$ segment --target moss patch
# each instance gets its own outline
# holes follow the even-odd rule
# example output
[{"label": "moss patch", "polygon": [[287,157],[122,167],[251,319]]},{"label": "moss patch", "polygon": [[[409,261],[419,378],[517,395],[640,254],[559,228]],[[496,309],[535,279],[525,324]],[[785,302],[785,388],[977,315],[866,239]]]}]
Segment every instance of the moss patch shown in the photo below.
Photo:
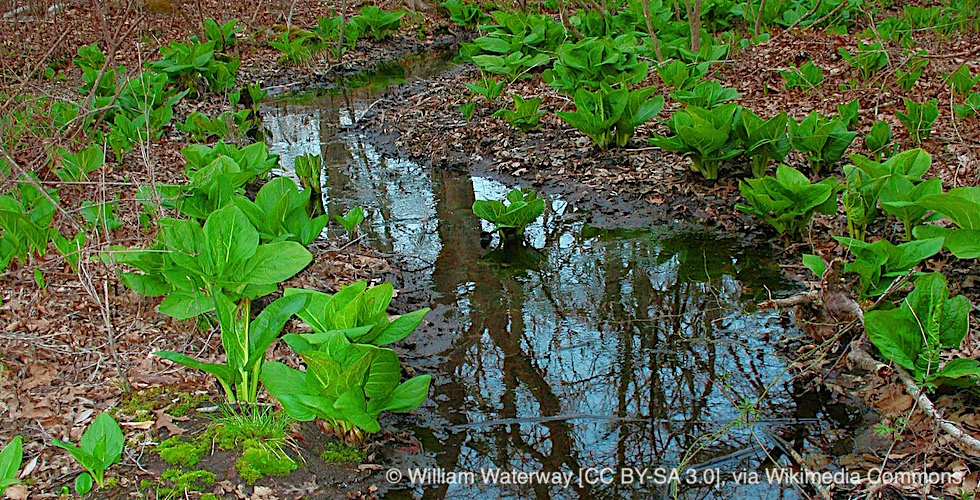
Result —
[{"label": "moss patch", "polygon": [[208,400],[208,394],[191,394],[164,387],[155,387],[148,389],[132,392],[119,403],[118,412],[128,416],[137,421],[146,421],[154,418],[153,413],[169,406],[166,413],[172,416],[179,417],[186,416],[190,411]]},{"label": "moss patch", "polygon": [[209,450],[211,441],[215,433],[213,429],[209,429],[193,440],[188,440],[180,436],[174,436],[167,439],[158,445],[157,450],[163,460],[172,465],[183,467],[193,467],[197,465],[208,450]]},{"label": "moss patch", "polygon": [[216,479],[215,473],[203,470],[184,470],[179,468],[165,470],[158,481],[142,481],[140,485],[143,490],[154,490],[155,495],[150,497],[170,499],[171,498],[185,498],[188,492],[202,492],[213,484]]},{"label": "moss patch", "polygon": [[358,448],[349,445],[341,441],[335,441],[327,444],[326,448],[320,456],[326,464],[359,464],[363,462],[365,458],[365,453]]},{"label": "moss patch", "polygon": [[264,442],[260,440],[250,439],[243,443],[242,457],[236,462],[235,467],[241,477],[250,485],[265,475],[285,476],[297,468],[296,463],[275,443]]}]

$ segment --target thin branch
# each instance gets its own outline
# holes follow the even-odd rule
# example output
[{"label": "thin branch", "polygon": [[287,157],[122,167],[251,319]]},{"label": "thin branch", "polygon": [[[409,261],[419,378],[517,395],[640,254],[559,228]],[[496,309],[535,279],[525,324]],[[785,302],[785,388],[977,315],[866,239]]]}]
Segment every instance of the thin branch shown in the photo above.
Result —
[{"label": "thin branch", "polygon": [[957,423],[944,418],[939,410],[937,410],[922,388],[917,384],[906,370],[896,365],[890,367],[872,358],[869,354],[856,344],[859,340],[855,340],[851,345],[848,359],[861,369],[880,374],[894,371],[905,386],[908,393],[913,396],[921,409],[932,419],[937,422],[940,428],[960,443],[980,452],[980,441],[968,433]]}]

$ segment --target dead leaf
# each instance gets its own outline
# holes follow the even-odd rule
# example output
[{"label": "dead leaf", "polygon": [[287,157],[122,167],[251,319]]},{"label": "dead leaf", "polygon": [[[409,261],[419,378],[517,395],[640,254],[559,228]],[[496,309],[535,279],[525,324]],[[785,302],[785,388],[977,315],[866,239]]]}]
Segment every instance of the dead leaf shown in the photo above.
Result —
[{"label": "dead leaf", "polygon": [[30,460],[26,466],[25,465],[19,477],[23,479],[29,478],[34,472],[37,469],[39,456],[35,456],[32,460]]},{"label": "dead leaf", "polygon": [[184,417],[176,418],[166,413],[167,407],[154,412],[156,416],[156,420],[154,428],[157,429],[165,428],[170,435],[177,435],[185,433],[186,431],[175,424],[174,421],[184,421],[188,420],[188,417]]},{"label": "dead leaf", "polygon": [[120,422],[120,426],[123,427],[142,430],[147,430],[154,426],[152,421],[140,421],[138,422]]},{"label": "dead leaf", "polygon": [[4,494],[5,498],[12,500],[26,500],[28,497],[28,491],[27,487],[22,484],[17,484],[11,486],[7,488]]},{"label": "dead leaf", "polygon": [[40,386],[48,385],[57,378],[58,374],[56,370],[52,368],[48,368],[34,363],[30,368],[31,376],[27,378],[21,386],[21,390],[27,391]]},{"label": "dead leaf", "polygon": [[255,486],[253,490],[252,498],[259,498],[272,497],[273,493],[272,489],[264,486]]}]

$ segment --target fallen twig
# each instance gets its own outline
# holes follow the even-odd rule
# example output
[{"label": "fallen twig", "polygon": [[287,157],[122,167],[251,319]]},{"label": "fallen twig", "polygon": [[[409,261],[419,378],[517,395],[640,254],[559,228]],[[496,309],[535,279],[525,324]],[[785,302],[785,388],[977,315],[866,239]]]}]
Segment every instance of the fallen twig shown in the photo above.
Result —
[{"label": "fallen twig", "polygon": [[[962,444],[974,449],[980,451],[980,441],[968,433],[956,423],[944,418],[934,405],[925,392],[903,368],[896,365],[892,367],[876,360],[860,347],[861,336],[850,343],[847,358],[860,368],[883,376],[889,371],[894,371],[905,386],[909,394],[916,398],[918,406],[932,419],[937,422],[940,428]],[[782,299],[769,299],[759,304],[759,308],[791,307],[799,305],[820,303],[820,294],[814,290]],[[864,313],[859,304],[849,297],[839,296],[847,301],[845,308],[855,315],[855,319],[844,328],[848,329],[858,324],[864,327]],[[877,306],[886,297],[903,287],[914,274],[911,272],[894,280],[883,295],[875,303],[872,307]]]},{"label": "fallen twig", "polygon": [[958,424],[943,417],[921,387],[914,381],[908,372],[899,366],[889,366],[874,359],[858,345],[857,340],[851,344],[848,359],[860,368],[876,373],[881,373],[885,371],[894,371],[905,386],[909,394],[915,397],[920,408],[931,418],[936,421],[941,429],[962,444],[980,451],[980,441],[968,433]]},{"label": "fallen twig", "polygon": [[779,308],[794,307],[794,306],[817,303],[819,300],[819,295],[817,291],[810,291],[779,299],[768,299],[758,304],[759,309]]}]

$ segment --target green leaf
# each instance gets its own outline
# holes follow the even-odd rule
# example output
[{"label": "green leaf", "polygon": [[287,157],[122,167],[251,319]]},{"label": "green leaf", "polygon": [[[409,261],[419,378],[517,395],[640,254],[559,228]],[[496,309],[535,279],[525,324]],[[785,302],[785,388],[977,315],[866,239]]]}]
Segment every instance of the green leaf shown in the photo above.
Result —
[{"label": "green leaf", "polygon": [[199,291],[189,291],[175,290],[168,293],[167,297],[162,301],[159,307],[159,311],[178,320],[182,320],[189,319],[214,310],[214,301]]},{"label": "green leaf", "polygon": [[383,405],[373,409],[377,413],[384,411],[390,411],[398,413],[403,413],[419,407],[427,396],[431,380],[431,375],[422,375],[411,378],[397,386],[388,398],[384,401]]},{"label": "green leaf", "polygon": [[804,254],[802,259],[803,265],[816,275],[819,278],[823,276],[826,271],[826,263],[819,256],[811,254]]},{"label": "green leaf", "polygon": [[92,490],[93,486],[93,480],[91,475],[87,472],[83,472],[77,476],[74,485],[76,492],[80,495],[84,495],[88,493]]},{"label": "green leaf", "polygon": [[376,350],[363,385],[363,390],[366,397],[371,398],[383,398],[388,396],[399,385],[399,381],[401,377],[401,369],[397,354],[392,350],[385,348]]},{"label": "green leaf", "polygon": [[299,243],[292,241],[282,241],[258,246],[251,257],[245,264],[242,270],[242,274],[238,281],[255,285],[276,284],[285,281],[303,270],[312,260],[312,254]]},{"label": "green leaf", "polygon": [[980,187],[954,188],[947,193],[927,196],[917,201],[920,205],[928,209],[940,212],[961,228],[980,230]]},{"label": "green leaf", "polygon": [[106,469],[120,460],[125,441],[124,435],[115,419],[108,413],[101,413],[83,434],[80,441],[80,447],[92,454],[94,458],[100,461],[101,469],[93,470],[97,478],[100,476],[99,471]]},{"label": "green leaf", "polygon": [[897,364],[910,371],[915,371],[915,361],[922,350],[922,337],[918,323],[907,313],[905,307],[886,311],[868,311],[865,315],[865,326],[868,337],[881,353],[884,358]]},{"label": "green leaf", "polygon": [[961,295],[950,299],[946,300],[942,309],[942,314],[939,320],[939,340],[942,347],[959,349],[963,340],[968,332],[969,328],[969,315],[971,308],[971,304],[965,296]]},{"label": "green leaf", "polygon": [[22,462],[23,444],[22,436],[16,435],[0,452],[0,494],[2,494],[4,489],[8,486],[18,483],[17,476]]},{"label": "green leaf", "polygon": [[390,323],[387,326],[380,335],[372,340],[372,344],[380,346],[398,342],[409,336],[421,323],[425,315],[429,312],[430,308],[423,308],[400,316]]},{"label": "green leaf", "polygon": [[380,431],[380,425],[375,417],[368,413],[364,392],[361,387],[353,387],[348,391],[341,395],[334,403],[334,408],[344,416],[344,419],[349,421],[358,427],[370,433],[376,432]]},{"label": "green leaf", "polygon": [[224,381],[230,385],[238,382],[237,372],[227,365],[202,362],[183,354],[171,351],[156,351],[154,355],[182,365],[189,368],[201,370],[214,376]]},{"label": "green leaf", "polygon": [[255,254],[259,244],[259,234],[242,211],[237,207],[232,205],[215,211],[208,217],[203,229],[206,244],[201,265],[202,270],[208,275],[216,277],[241,275],[245,269],[247,263]]},{"label": "green leaf", "polygon": [[959,229],[951,232],[945,237],[945,245],[957,258],[966,259],[975,259],[980,258],[980,230],[970,229]]},{"label": "green leaf", "polygon": [[[75,446],[57,439],[52,440],[52,445],[65,449],[94,477],[96,482],[100,487],[104,485],[104,471],[113,464],[119,462],[125,440],[121,430],[113,417],[107,413],[101,413],[82,435],[79,446]],[[91,476],[86,485],[91,489]]]},{"label": "green leaf", "polygon": [[980,378],[980,361],[968,358],[955,358],[946,363],[941,370],[932,373],[930,378],[943,378],[956,379],[966,377],[971,377],[975,379]]},{"label": "green leaf", "polygon": [[295,295],[282,297],[269,304],[251,323],[249,329],[249,357],[245,363],[245,369],[249,370],[258,362],[264,359],[267,348],[276,339],[288,320],[306,304],[308,297],[301,295]]},{"label": "green leaf", "polygon": [[312,405],[307,403],[316,399],[314,395],[305,394],[302,390],[306,385],[306,375],[302,371],[291,368],[280,362],[271,361],[263,364],[261,371],[260,380],[266,388],[279,402],[290,417],[298,421],[310,421],[316,418],[317,414]]}]

